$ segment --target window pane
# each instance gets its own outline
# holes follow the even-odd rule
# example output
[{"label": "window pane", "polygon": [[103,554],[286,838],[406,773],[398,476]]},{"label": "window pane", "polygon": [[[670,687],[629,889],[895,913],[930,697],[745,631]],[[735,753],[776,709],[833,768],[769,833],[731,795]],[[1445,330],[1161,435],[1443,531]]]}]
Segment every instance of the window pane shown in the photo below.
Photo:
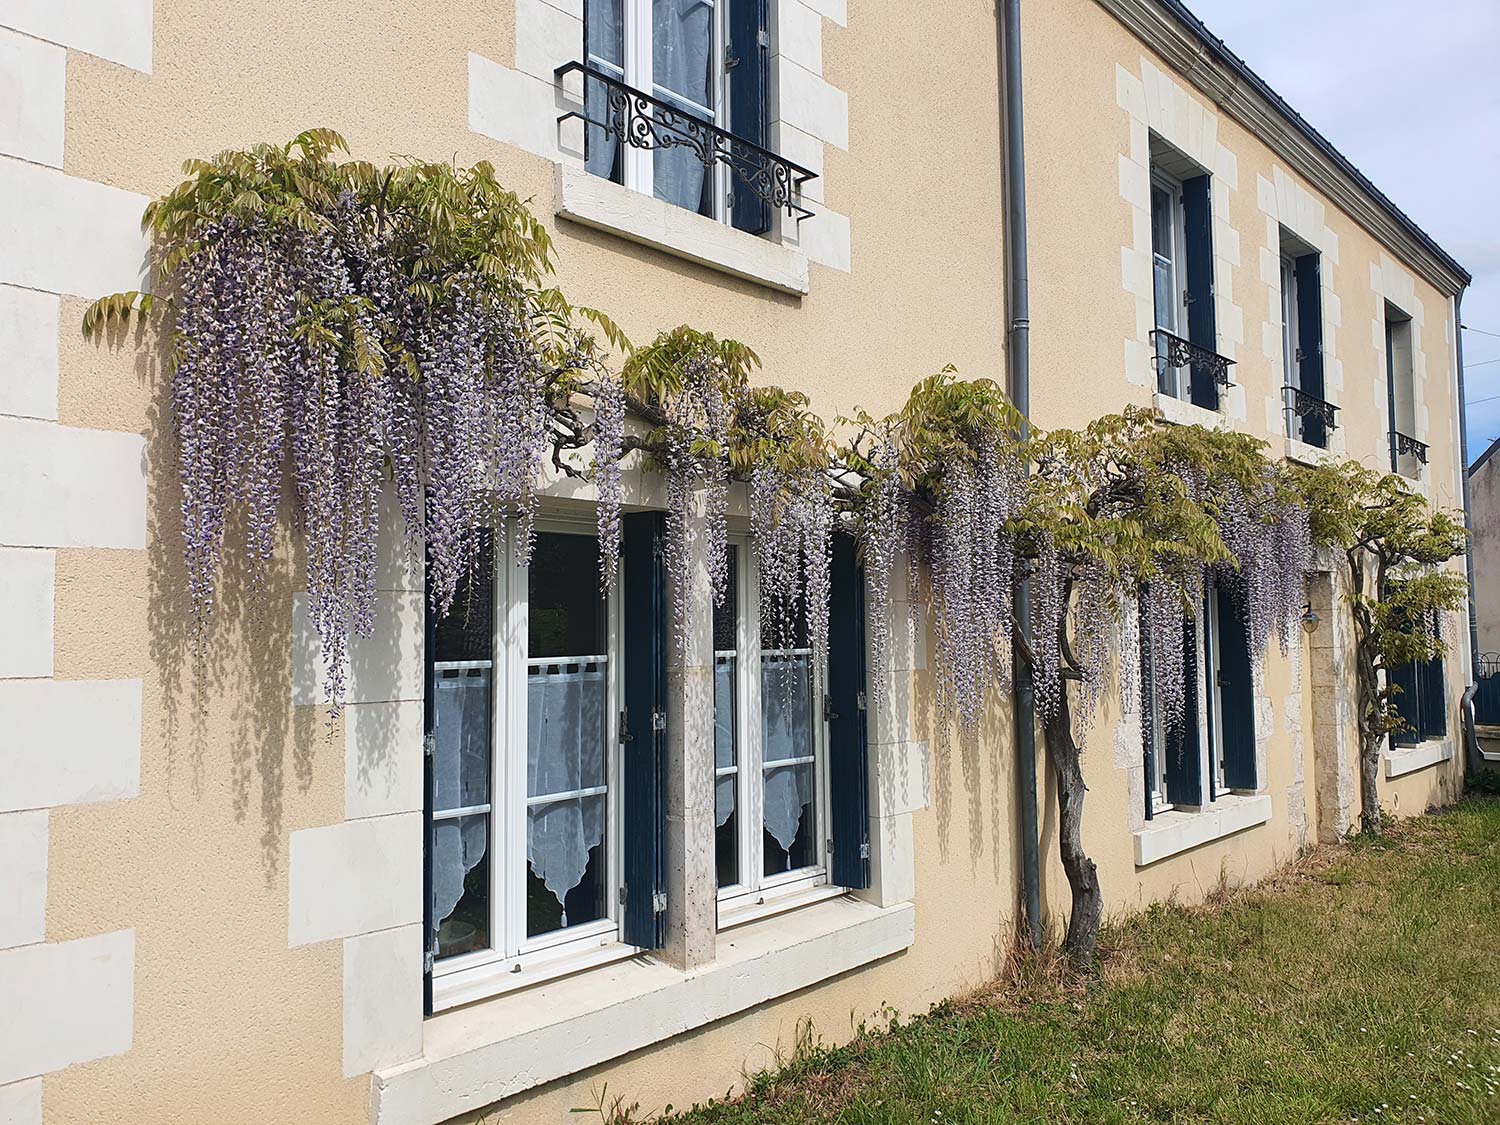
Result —
[{"label": "window pane", "polygon": [[[489,860],[492,743],[494,602],[494,536],[489,529],[476,532],[479,540],[474,569],[459,585],[450,613],[435,624],[431,658],[434,662],[433,775],[432,910],[439,958],[490,947]],[[479,810],[463,817],[443,816],[446,811],[466,808]]]},{"label": "window pane", "polygon": [[816,828],[814,810],[814,728],[812,656],[806,648],[779,651],[769,650],[762,653],[762,712],[764,873],[770,875],[816,864]]},{"label": "window pane", "polygon": [[435,671],[433,771],[434,811],[471,807],[490,803],[490,790],[492,671],[489,667],[446,669],[439,662]]},{"label": "window pane", "polygon": [[593,536],[541,533],[537,537],[529,572],[527,804],[527,930],[528,937],[605,917],[607,897],[607,656],[606,601],[599,588],[597,540]]},{"label": "window pane", "polygon": [[[672,101],[681,115],[712,122],[716,103],[712,73],[714,6],[704,0],[653,0],[653,80],[657,94]],[[712,178],[692,142],[685,139],[683,144],[657,148],[653,155],[654,195],[678,206],[707,215],[713,215]],[[671,113],[662,113],[658,119],[671,123]]]},{"label": "window pane", "polygon": [[713,111],[711,74],[714,19],[714,5],[706,0],[653,0],[652,54],[654,85]]},{"label": "window pane", "polygon": [[607,817],[607,797],[602,795],[530,804],[527,811],[527,844],[529,861],[527,875],[527,936],[533,937],[570,926],[594,921],[606,916],[607,876],[604,835]]},{"label": "window pane", "polygon": [[479,814],[457,818],[436,820],[433,831],[432,881],[433,915],[437,939],[437,958],[489,948],[489,814]]},{"label": "window pane", "polygon": [[764,838],[764,874],[771,875],[811,866],[817,862],[815,840],[816,828],[813,803],[814,785],[814,768],[812,762],[796,765],[770,768],[765,771],[764,807],[765,811]]},{"label": "window pane", "polygon": [[585,0],[585,19],[588,53],[596,59],[613,63],[615,68],[623,68],[623,0]]}]

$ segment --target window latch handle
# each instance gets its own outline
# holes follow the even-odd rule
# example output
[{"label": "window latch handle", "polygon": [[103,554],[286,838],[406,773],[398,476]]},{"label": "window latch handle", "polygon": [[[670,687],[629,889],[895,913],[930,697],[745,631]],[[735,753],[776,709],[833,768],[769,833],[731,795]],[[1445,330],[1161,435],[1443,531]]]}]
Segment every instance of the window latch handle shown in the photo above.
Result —
[{"label": "window latch handle", "polygon": [[831,695],[825,693],[823,697],[823,718],[825,722],[831,722],[839,717],[833,708]]}]

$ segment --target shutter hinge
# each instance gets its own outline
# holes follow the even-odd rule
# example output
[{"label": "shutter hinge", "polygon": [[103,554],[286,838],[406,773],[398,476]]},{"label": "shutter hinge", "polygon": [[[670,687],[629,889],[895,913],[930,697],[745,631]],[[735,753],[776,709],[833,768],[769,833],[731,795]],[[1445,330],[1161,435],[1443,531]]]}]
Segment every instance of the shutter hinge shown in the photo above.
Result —
[{"label": "shutter hinge", "polygon": [[628,884],[621,884],[618,890],[618,898],[619,904],[623,907],[627,905],[628,897]]},{"label": "shutter hinge", "polygon": [[423,968],[424,974],[430,975],[433,971],[435,962],[435,956],[433,951],[429,947],[424,953]]},{"label": "shutter hinge", "polygon": [[823,721],[830,722],[839,717],[834,711],[831,695],[825,693],[823,696]]},{"label": "shutter hinge", "polygon": [[667,896],[665,892],[655,892],[652,897],[653,913],[658,915],[665,914],[667,909]]},{"label": "shutter hinge", "polygon": [[633,741],[633,735],[630,731],[628,721],[628,713],[626,709],[622,709],[619,714],[618,741],[622,745]]},{"label": "shutter hinge", "polygon": [[870,859],[870,848],[868,840],[866,840],[860,844],[859,855],[860,858],[866,860]]},{"label": "shutter hinge", "polygon": [[769,35],[767,29],[760,29],[757,33],[757,42],[758,46],[764,49],[769,49],[770,43]]},{"label": "shutter hinge", "polygon": [[724,70],[727,72],[732,70],[740,64],[741,60],[739,56],[735,53],[733,43],[731,42],[725,44],[724,57]]},{"label": "shutter hinge", "polygon": [[867,698],[865,690],[862,690],[857,693],[857,709],[862,712],[867,711]]},{"label": "shutter hinge", "polygon": [[435,755],[435,735],[430,733],[424,736],[423,743],[424,756],[431,757]]},{"label": "shutter hinge", "polygon": [[658,710],[654,710],[652,714],[652,729],[656,732],[664,732],[667,728],[667,717],[664,711]]}]

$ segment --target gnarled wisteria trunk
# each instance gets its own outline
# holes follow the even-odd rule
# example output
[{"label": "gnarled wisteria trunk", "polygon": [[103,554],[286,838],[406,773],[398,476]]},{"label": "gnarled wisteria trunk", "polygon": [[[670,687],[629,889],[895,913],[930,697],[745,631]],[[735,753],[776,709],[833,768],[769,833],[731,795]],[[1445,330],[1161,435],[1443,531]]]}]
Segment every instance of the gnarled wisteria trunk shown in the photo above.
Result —
[{"label": "gnarled wisteria trunk", "polygon": [[1081,751],[1073,734],[1070,707],[1064,688],[1058,707],[1044,722],[1044,734],[1049,762],[1057,781],[1059,813],[1059,856],[1070,885],[1072,906],[1063,949],[1075,965],[1081,968],[1091,968],[1096,961],[1098,937],[1103,917],[1103,899],[1095,862],[1085,852],[1082,842],[1083,810],[1087,790],[1081,768]]}]

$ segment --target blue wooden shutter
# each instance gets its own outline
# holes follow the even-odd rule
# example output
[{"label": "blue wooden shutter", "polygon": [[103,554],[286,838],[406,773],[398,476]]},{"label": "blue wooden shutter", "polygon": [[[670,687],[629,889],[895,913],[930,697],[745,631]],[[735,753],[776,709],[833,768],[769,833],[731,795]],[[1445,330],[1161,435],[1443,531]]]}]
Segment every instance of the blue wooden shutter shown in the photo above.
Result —
[{"label": "blue wooden shutter", "polygon": [[[1323,336],[1319,254],[1314,253],[1297,256],[1294,265],[1296,280],[1298,328],[1298,366],[1300,389],[1320,399],[1324,398]],[[1303,440],[1318,447],[1326,447],[1327,437],[1325,424],[1320,417],[1306,415],[1302,420]]]},{"label": "blue wooden shutter", "polygon": [[[769,52],[767,25],[767,0],[730,0],[728,19],[728,60],[733,64],[729,70],[730,128],[733,135],[767,148],[767,104]],[[741,179],[732,175],[731,189],[733,198],[731,219],[733,227],[753,234],[765,233],[771,229],[770,206]]]},{"label": "blue wooden shutter", "polygon": [[[1191,343],[1217,353],[1216,319],[1214,306],[1212,220],[1210,176],[1203,175],[1183,181],[1183,200],[1185,236],[1185,267],[1188,298],[1188,337]],[[1195,364],[1191,372],[1190,399],[1194,404],[1210,409],[1218,409],[1219,387],[1212,372]]]},{"label": "blue wooden shutter", "polygon": [[660,948],[664,935],[664,911],[657,910],[664,885],[661,839],[665,746],[667,621],[663,551],[665,519],[661,512],[642,512],[623,515],[622,569],[623,603],[623,712],[620,720],[623,751],[623,935],[625,942],[646,949]]},{"label": "blue wooden shutter", "polygon": [[1220,696],[1222,728],[1218,736],[1223,740],[1225,785],[1230,789],[1256,790],[1257,784],[1252,665],[1242,579],[1219,583],[1216,587],[1219,660],[1218,683]]},{"label": "blue wooden shutter", "polygon": [[839,886],[858,889],[870,886],[868,810],[868,732],[867,727],[864,569],[858,563],[854,540],[846,534],[834,535],[831,574],[828,670],[828,707],[830,812],[832,847],[832,881]]},{"label": "blue wooden shutter", "polygon": [[1204,804],[1197,708],[1198,657],[1197,650],[1198,635],[1192,618],[1184,618],[1183,625],[1184,692],[1185,696],[1182,718],[1177,725],[1168,727],[1166,742],[1167,761],[1165,767],[1168,800],[1174,805],[1197,806]]}]

